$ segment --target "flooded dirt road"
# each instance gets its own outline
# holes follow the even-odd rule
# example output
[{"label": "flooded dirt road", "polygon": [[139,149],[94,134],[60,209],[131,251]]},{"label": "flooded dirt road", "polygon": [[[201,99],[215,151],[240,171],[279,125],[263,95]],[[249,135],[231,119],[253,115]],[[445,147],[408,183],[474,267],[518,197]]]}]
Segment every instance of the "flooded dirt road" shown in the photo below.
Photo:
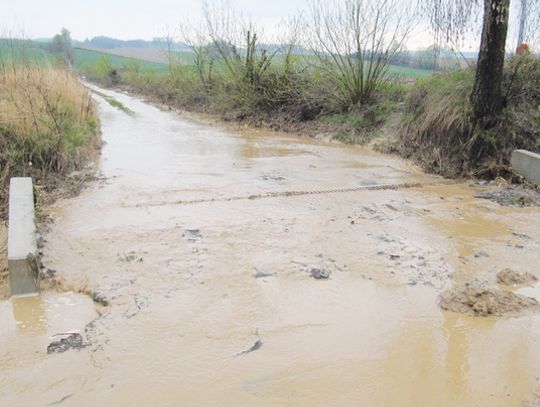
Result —
[{"label": "flooded dirt road", "polygon": [[[122,93],[100,90],[115,97],[135,113],[132,117],[100,100],[104,146],[100,166],[103,177],[77,197],[57,202],[49,211],[55,222],[45,237],[43,264],[61,284],[56,290],[45,287],[42,297],[0,301],[0,405],[4,406],[284,406],[520,406],[532,400],[540,387],[540,315],[534,313],[510,318],[477,318],[441,311],[437,304],[441,291],[457,283],[473,282],[496,287],[496,273],[506,267],[540,276],[540,210],[536,208],[504,208],[492,202],[473,197],[481,188],[451,183],[423,174],[401,160],[357,148],[265,132],[223,130],[152,106]],[[80,332],[86,345],[81,349],[47,355],[47,346],[61,334]],[[379,189],[373,186],[417,183],[424,187]],[[517,290],[540,298],[539,286]]]}]

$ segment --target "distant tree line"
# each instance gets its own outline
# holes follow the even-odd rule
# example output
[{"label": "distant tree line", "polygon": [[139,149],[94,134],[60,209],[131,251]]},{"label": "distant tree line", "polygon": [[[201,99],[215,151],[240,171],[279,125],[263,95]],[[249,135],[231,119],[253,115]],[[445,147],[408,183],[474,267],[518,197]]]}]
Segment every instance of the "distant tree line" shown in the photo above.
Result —
[{"label": "distant tree line", "polygon": [[[88,39],[88,38],[81,42],[76,42],[77,46],[101,48],[103,49],[126,48],[152,48],[161,46],[168,39],[164,38],[155,38],[151,40],[134,39],[132,40],[122,40],[104,36],[99,36]],[[189,49],[187,45],[181,42],[175,42],[171,45],[173,50]]]}]

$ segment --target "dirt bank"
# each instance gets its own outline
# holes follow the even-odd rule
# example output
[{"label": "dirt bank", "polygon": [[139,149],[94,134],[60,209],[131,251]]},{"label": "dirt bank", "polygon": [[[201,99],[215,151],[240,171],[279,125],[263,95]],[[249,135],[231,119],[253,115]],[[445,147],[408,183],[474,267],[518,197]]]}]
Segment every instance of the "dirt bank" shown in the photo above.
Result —
[{"label": "dirt bank", "polygon": [[441,296],[440,305],[442,309],[468,315],[485,317],[488,316],[502,316],[515,315],[529,311],[538,310],[539,305],[537,300],[510,292],[496,289],[477,288],[469,287],[458,287],[445,291]]}]

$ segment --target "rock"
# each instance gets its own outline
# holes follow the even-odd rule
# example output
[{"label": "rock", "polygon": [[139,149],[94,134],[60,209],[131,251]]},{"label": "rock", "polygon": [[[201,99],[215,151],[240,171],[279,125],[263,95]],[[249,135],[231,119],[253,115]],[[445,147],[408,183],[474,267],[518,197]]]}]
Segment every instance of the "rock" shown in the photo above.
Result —
[{"label": "rock", "polygon": [[258,328],[255,333],[256,338],[257,338],[253,345],[248,349],[240,352],[235,355],[236,357],[248,354],[255,351],[260,349],[262,347],[263,343],[258,333]]},{"label": "rock", "polygon": [[189,242],[193,243],[197,241],[198,240],[202,239],[202,235],[200,229],[186,229],[186,230],[183,235],[184,238]]},{"label": "rock", "polygon": [[83,337],[78,333],[73,333],[69,334],[65,334],[69,336],[63,338],[58,341],[51,342],[47,348],[47,354],[56,353],[62,353],[72,349],[81,349],[86,346],[83,341]]},{"label": "rock", "polygon": [[509,285],[532,285],[538,281],[537,277],[527,272],[524,273],[516,272],[508,268],[501,271],[497,274],[497,281],[502,284]]},{"label": "rock", "polygon": [[316,279],[328,279],[330,276],[330,272],[326,270],[316,269],[318,268],[312,268],[310,272],[311,276]]},{"label": "rock", "polygon": [[513,315],[521,313],[529,309],[540,308],[536,299],[523,296],[508,291],[470,287],[464,286],[445,291],[440,298],[440,307],[445,310],[475,316],[496,316]]},{"label": "rock", "polygon": [[484,251],[480,251],[474,254],[474,256],[475,258],[488,257],[490,256]]},{"label": "rock", "polygon": [[108,306],[109,304],[109,302],[103,294],[97,292],[93,292],[92,295],[92,300],[97,303],[103,306]]},{"label": "rock", "polygon": [[271,277],[275,274],[271,273],[265,272],[266,271],[256,268],[255,269],[254,278],[260,278]]},{"label": "rock", "polygon": [[523,207],[536,206],[540,205],[540,193],[533,190],[524,188],[519,186],[512,186],[508,187],[502,188],[491,192],[479,193],[475,195],[476,198],[487,199],[498,203],[503,206]]},{"label": "rock", "polygon": [[526,234],[517,232],[512,232],[512,236],[513,235],[517,237],[521,237],[520,238],[528,240],[532,238]]}]

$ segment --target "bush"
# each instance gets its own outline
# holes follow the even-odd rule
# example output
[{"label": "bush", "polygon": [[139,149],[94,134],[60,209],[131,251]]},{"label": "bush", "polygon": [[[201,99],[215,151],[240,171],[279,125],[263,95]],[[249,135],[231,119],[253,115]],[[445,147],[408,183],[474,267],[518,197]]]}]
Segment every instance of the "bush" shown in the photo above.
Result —
[{"label": "bush", "polygon": [[80,167],[87,158],[89,148],[97,145],[98,122],[93,101],[84,87],[66,70],[58,68],[44,68],[29,65],[21,66],[12,64],[0,76],[0,181],[3,193],[0,201],[5,201],[5,189],[10,176],[32,176],[39,181],[51,175],[62,175]]},{"label": "bush", "polygon": [[418,82],[407,98],[407,111],[400,134],[400,143],[398,147],[404,154],[420,163],[426,170],[449,177],[470,176],[489,178],[500,176],[508,177],[512,175],[509,169],[510,154],[514,149],[521,148],[537,151],[540,149],[540,112],[537,107],[540,103],[540,61],[531,57],[510,59],[505,68],[504,88],[506,95],[506,103],[503,112],[487,124],[474,122],[469,98],[475,73],[471,69],[448,74],[438,74]]}]

